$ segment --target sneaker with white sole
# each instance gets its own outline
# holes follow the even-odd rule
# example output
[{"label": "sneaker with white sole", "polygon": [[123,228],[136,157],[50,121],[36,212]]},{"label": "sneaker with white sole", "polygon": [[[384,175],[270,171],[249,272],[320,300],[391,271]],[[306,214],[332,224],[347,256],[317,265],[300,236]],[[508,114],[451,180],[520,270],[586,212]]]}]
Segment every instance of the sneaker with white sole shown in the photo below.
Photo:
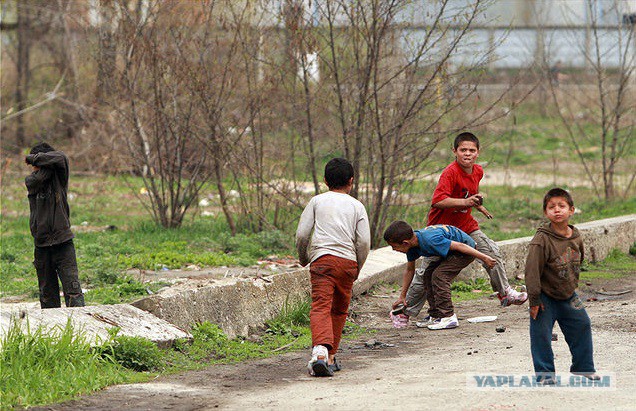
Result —
[{"label": "sneaker with white sole", "polygon": [[431,324],[426,327],[431,330],[435,330],[450,329],[458,327],[459,323],[456,314],[451,315],[453,316],[442,318],[432,324]]},{"label": "sneaker with white sole", "polygon": [[390,312],[390,318],[392,322],[394,328],[403,328],[408,327],[409,321],[409,316],[405,314],[398,314],[396,315],[392,313],[394,312]]},{"label": "sneaker with white sole", "polygon": [[502,307],[506,307],[512,305],[521,305],[527,301],[528,297],[527,292],[519,292],[511,287],[506,288],[506,295],[504,296],[498,295]]},{"label": "sneaker with white sole", "polygon": [[427,328],[429,324],[430,325],[433,324],[439,319],[432,317],[429,315],[425,317],[420,321],[416,322],[416,327],[421,328]]},{"label": "sneaker with white sole", "polygon": [[328,377],[333,376],[333,370],[329,367],[328,362],[328,349],[324,346],[318,345],[313,347],[311,360],[308,363],[308,371],[310,375],[318,377]]}]

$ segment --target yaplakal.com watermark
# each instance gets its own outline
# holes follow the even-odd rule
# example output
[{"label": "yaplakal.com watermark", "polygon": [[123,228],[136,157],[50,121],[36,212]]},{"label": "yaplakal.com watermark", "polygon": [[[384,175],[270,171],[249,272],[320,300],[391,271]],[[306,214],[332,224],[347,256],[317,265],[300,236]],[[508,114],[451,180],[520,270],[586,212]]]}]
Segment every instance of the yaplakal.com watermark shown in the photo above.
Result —
[{"label": "yaplakal.com watermark", "polygon": [[616,390],[617,386],[616,381],[616,377],[614,373],[595,373],[597,379],[591,379],[583,375],[571,374],[555,374],[543,375],[538,379],[536,374],[492,374],[466,373],[466,385],[468,390],[485,390],[494,389],[517,390],[541,388],[553,388],[557,389],[606,391],[611,390]]}]

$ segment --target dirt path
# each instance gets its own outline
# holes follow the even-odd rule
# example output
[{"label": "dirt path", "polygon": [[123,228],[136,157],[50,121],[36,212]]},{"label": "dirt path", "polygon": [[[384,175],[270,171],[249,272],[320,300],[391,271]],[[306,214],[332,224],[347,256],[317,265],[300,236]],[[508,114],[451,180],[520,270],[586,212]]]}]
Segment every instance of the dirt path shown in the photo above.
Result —
[{"label": "dirt path", "polygon": [[[386,289],[357,299],[352,306],[356,323],[378,330],[371,335],[344,342],[340,358],[343,368],[335,377],[318,379],[307,376],[305,368],[308,352],[291,353],[267,359],[232,365],[212,366],[204,370],[162,377],[150,383],[118,386],[63,404],[42,408],[48,410],[208,410],[212,409],[319,410],[467,409],[471,410],[546,409],[636,409],[636,274],[621,280],[596,280],[592,282],[592,289],[619,290],[631,289],[635,291],[618,297],[606,297],[583,291],[584,300],[593,296],[600,300],[585,303],[593,323],[596,367],[599,373],[613,373],[615,389],[599,388],[574,391],[569,389],[547,387],[518,390],[499,388],[484,390],[468,389],[466,377],[473,374],[518,375],[531,375],[532,365],[529,350],[528,324],[526,306],[501,309],[495,301],[486,299],[457,303],[456,309],[461,321],[458,329],[436,332],[412,327],[400,330],[393,329],[386,318],[387,309],[396,293]],[[566,374],[571,359],[561,331],[557,329],[558,341],[553,343],[558,372]],[[497,322],[470,324],[464,319],[483,315],[498,315]],[[391,346],[370,349],[364,345],[372,339]],[[506,326],[505,333],[496,332],[497,326]]]}]

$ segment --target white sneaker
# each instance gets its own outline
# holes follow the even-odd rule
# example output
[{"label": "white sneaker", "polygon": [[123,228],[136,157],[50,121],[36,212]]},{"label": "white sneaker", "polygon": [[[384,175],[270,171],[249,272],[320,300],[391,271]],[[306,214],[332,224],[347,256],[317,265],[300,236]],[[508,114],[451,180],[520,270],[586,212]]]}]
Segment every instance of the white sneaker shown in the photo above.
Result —
[{"label": "white sneaker", "polygon": [[311,360],[308,363],[308,371],[310,375],[315,376],[333,376],[333,372],[328,365],[328,349],[324,346],[318,345],[313,347]]},{"label": "white sneaker", "polygon": [[450,329],[458,327],[459,323],[456,314],[451,315],[453,316],[442,318],[432,324],[428,325],[427,328],[433,330]]},{"label": "white sneaker", "polygon": [[416,327],[421,328],[427,328],[428,326],[429,325],[434,324],[437,320],[437,323],[439,319],[433,318],[435,317],[428,316],[424,317],[421,321],[416,322]]}]

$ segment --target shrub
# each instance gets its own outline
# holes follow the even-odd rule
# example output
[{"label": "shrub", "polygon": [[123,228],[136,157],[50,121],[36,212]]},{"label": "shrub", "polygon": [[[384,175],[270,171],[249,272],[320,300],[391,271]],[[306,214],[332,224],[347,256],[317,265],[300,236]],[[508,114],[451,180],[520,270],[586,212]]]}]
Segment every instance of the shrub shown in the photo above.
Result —
[{"label": "shrub", "polygon": [[118,363],[124,367],[136,371],[150,371],[161,370],[164,364],[162,351],[151,341],[142,337],[120,336],[116,336],[118,329],[111,330],[112,339],[102,348],[102,352],[105,357],[109,356]]},{"label": "shrub", "polygon": [[217,359],[226,357],[226,352],[228,349],[229,341],[227,337],[223,332],[218,325],[205,321],[194,326],[191,331],[193,338],[193,343],[188,347],[184,344],[179,344],[178,351],[185,352],[193,359],[198,360],[205,358],[210,359]]},{"label": "shrub", "polygon": [[299,335],[299,327],[309,326],[309,314],[311,306],[311,302],[308,300],[304,300],[292,303],[286,300],[279,314],[273,319],[266,322],[267,329],[266,332],[270,334],[279,335],[292,335],[295,337]]}]

